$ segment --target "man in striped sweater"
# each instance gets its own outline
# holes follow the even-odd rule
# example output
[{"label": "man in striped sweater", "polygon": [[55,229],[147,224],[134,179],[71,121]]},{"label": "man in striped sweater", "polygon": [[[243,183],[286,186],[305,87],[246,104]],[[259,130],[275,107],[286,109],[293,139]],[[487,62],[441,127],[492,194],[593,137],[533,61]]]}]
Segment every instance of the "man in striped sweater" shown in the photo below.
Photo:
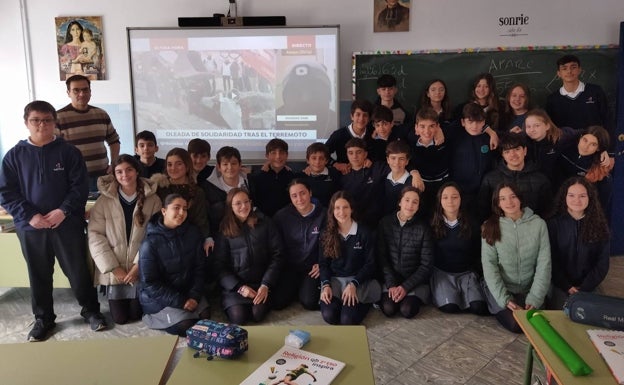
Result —
[{"label": "man in striped sweater", "polygon": [[[112,124],[110,117],[103,109],[89,105],[91,95],[90,80],[82,75],[73,75],[66,80],[67,90],[71,103],[57,111],[58,117],[56,134],[62,137],[68,142],[76,146],[82,154],[86,164],[89,178],[89,191],[97,191],[97,177],[113,172],[111,165],[115,163],[119,155],[120,145],[119,136]],[[104,142],[108,144],[111,158],[109,163],[107,152]]]}]

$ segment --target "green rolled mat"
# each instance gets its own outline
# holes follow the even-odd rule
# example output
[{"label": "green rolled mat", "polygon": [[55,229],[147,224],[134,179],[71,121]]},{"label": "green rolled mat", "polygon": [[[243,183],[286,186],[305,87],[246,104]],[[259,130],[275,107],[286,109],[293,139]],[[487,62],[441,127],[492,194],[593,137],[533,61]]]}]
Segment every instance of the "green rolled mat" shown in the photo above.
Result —
[{"label": "green rolled mat", "polygon": [[593,371],[576,352],[554,328],[550,324],[546,317],[540,312],[532,309],[527,312],[527,318],[529,322],[541,336],[549,347],[553,350],[572,373],[574,376],[582,376],[590,374]]}]

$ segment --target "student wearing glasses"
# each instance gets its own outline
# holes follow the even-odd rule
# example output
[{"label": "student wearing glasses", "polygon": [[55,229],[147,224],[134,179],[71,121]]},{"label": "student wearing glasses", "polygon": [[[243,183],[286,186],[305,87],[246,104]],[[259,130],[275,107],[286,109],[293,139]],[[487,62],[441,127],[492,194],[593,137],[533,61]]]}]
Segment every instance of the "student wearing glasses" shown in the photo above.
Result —
[{"label": "student wearing glasses", "polygon": [[16,146],[9,150],[3,159],[0,174],[0,204],[13,216],[17,234],[29,273],[32,309],[35,319],[34,326],[26,338],[30,341],[43,341],[56,326],[53,305],[53,275],[55,256],[69,281],[75,297],[82,308],[80,314],[95,332],[107,328],[106,322],[101,313],[96,291],[86,261],[87,256],[84,218],[87,195],[87,174],[83,158],[77,149],[54,134],[55,111],[52,105],[43,101],[33,101],[24,108],[24,120],[29,133],[28,139],[20,141]]},{"label": "student wearing glasses", "polygon": [[[112,173],[112,165],[116,162],[120,152],[120,143],[119,136],[115,129],[109,116],[103,109],[89,105],[91,95],[90,80],[82,75],[73,75],[66,80],[67,94],[72,102],[56,112],[58,116],[56,133],[78,148],[85,159],[89,178],[89,191],[97,191],[97,177]],[[108,158],[104,140],[107,144],[111,154],[111,159]]]}]

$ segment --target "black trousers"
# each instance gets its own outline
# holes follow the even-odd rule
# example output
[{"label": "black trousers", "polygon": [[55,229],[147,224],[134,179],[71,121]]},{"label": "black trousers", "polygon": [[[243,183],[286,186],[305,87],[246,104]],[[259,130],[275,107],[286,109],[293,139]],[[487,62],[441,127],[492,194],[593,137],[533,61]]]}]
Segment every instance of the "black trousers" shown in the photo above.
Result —
[{"label": "black trousers", "polygon": [[58,228],[26,231],[20,230],[16,231],[20,242],[23,255],[27,264],[31,289],[31,298],[32,310],[35,318],[50,322],[54,321],[56,317],[53,307],[53,276],[55,256],[59,262],[61,269],[69,281],[75,297],[82,308],[81,315],[85,317],[100,311],[97,293],[87,263],[87,255],[85,225],[84,220],[70,216],[63,221]]}]

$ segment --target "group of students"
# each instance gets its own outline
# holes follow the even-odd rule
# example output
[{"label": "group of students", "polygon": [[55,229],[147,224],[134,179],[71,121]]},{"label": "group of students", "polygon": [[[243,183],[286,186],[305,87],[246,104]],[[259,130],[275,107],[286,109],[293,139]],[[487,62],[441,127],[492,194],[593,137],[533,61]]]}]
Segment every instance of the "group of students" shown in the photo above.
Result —
[{"label": "group of students", "polygon": [[[505,328],[519,332],[512,310],[543,307],[550,289],[549,306],[559,307],[569,293],[594,290],[606,275],[609,261],[609,231],[603,205],[609,199],[609,133],[596,125],[576,131],[560,129],[543,110],[524,111],[524,123],[514,117],[510,130],[500,130],[493,84],[475,83],[475,99],[463,104],[459,120],[452,117],[443,81],[437,80],[426,89],[425,105],[416,113],[414,129],[405,128],[407,114],[394,98],[396,86],[388,75],[380,77],[378,106],[362,99],[352,102],[351,124],[335,131],[325,143],[313,143],[307,148],[305,169],[296,173],[287,166],[288,143],[272,138],[266,145],[266,162],[258,172],[247,173],[238,149],[226,145],[216,152],[216,167],[208,166],[210,146],[205,140],[193,139],[187,149],[172,148],[163,160],[155,157],[158,147],[154,134],[145,130],[135,137],[135,156],[120,155],[112,166],[113,173],[97,179],[100,195],[89,214],[88,243],[96,267],[97,283],[105,285],[113,321],[120,324],[141,318],[150,327],[181,335],[197,320],[210,317],[209,297],[218,283],[222,306],[231,323],[261,322],[271,309],[283,309],[297,299],[307,310],[319,309],[324,320],[331,324],[360,324],[374,303],[386,316],[414,317],[427,302],[446,312],[469,311],[479,315],[494,314]],[[52,211],[36,223],[22,197],[17,196],[19,157],[13,149],[5,157],[0,178],[0,202],[15,217],[27,223],[16,223],[23,248],[32,248],[39,238],[28,240],[29,229],[47,229],[63,243],[59,228],[66,223]],[[34,101],[26,108],[24,117],[31,134],[27,144],[41,147],[33,158],[41,157],[42,149],[60,141],[52,135],[41,143],[33,139],[55,119],[55,111]],[[80,171],[73,176],[80,187],[69,211],[63,207],[70,197],[48,206],[79,219],[83,185]],[[100,320],[99,307],[85,305],[85,320]],[[35,335],[37,341],[54,327],[53,319],[42,319],[44,332]],[[65,172],[62,162],[49,165],[51,170]],[[32,192],[42,193],[27,176]],[[502,160],[491,150],[501,147]]]},{"label": "group of students", "polygon": [[[215,168],[207,165],[211,151],[207,142],[196,138],[189,143],[189,151],[179,148],[170,150],[163,162],[165,171],[142,181],[157,184],[157,193],[164,201],[161,215],[153,217],[139,253],[140,291],[138,297],[145,313],[143,320],[151,327],[180,333],[208,311],[207,290],[212,279],[221,286],[221,303],[229,321],[241,324],[262,321],[271,309],[282,309],[297,299],[306,310],[320,309],[323,319],[330,324],[360,324],[373,304],[378,304],[384,314],[414,317],[423,305],[431,302],[445,312],[470,311],[479,315],[494,314],[505,328],[519,332],[510,312],[518,308],[542,307],[551,286],[551,265],[554,286],[550,297],[552,307],[559,307],[568,295],[579,290],[593,291],[608,272],[609,230],[595,187],[583,176],[564,181],[556,198],[539,207],[549,219],[548,225],[529,205],[525,195],[543,198],[544,186],[532,190],[533,182],[523,191],[522,178],[492,182],[485,223],[469,199],[461,179],[444,178],[432,184],[419,170],[406,171],[414,155],[407,139],[386,143],[386,162],[368,159],[370,144],[364,139],[352,137],[343,144],[347,162],[341,165],[338,157],[332,168],[329,144],[313,143],[307,149],[307,168],[297,173],[287,167],[288,143],[274,138],[266,146],[267,163],[258,171],[247,175],[238,149],[226,146],[217,151]],[[489,148],[490,137],[482,133],[485,117],[480,107],[467,103],[462,121],[469,143],[471,131],[484,136],[477,149]],[[517,133],[502,137],[503,163],[512,169],[520,161],[504,152],[525,146]],[[419,111],[416,127],[419,139],[439,136],[442,130],[426,128],[438,122]],[[141,141],[156,141],[147,131],[137,135],[138,160],[148,166],[160,160],[141,157]],[[427,188],[433,196],[424,209]],[[449,146],[457,139],[443,135]],[[98,210],[96,202],[89,227]],[[167,221],[168,214],[178,222]],[[554,202],[556,210],[547,212]]]}]

